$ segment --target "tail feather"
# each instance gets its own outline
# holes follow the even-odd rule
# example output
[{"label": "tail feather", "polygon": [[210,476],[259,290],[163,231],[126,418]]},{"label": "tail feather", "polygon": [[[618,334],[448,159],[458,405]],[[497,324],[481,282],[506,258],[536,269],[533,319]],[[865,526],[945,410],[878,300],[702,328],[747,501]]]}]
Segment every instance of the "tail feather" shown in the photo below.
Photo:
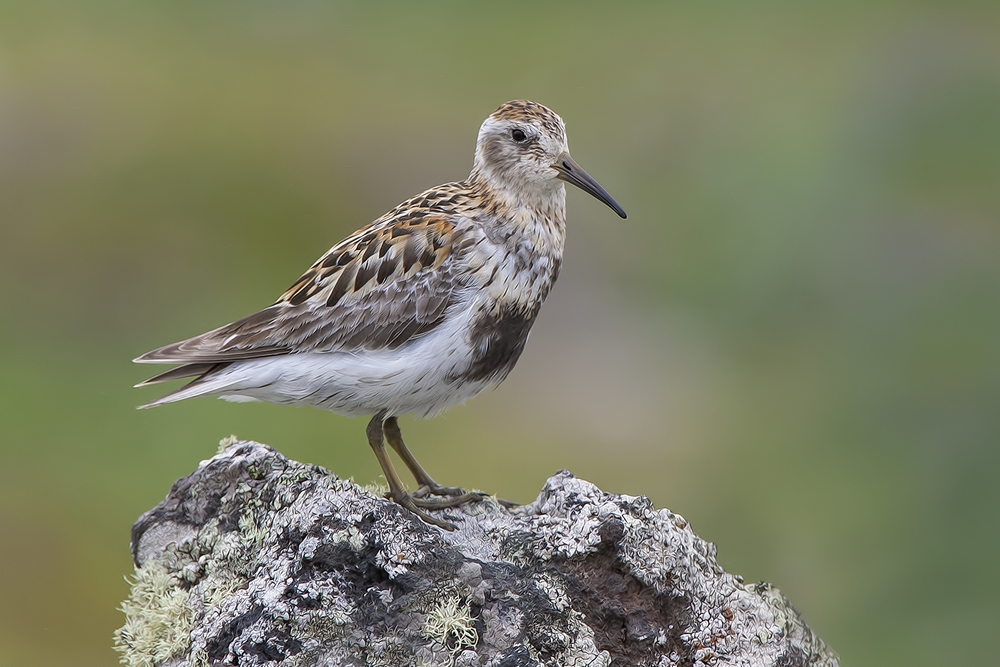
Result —
[{"label": "tail feather", "polygon": [[188,377],[195,377],[191,382],[157,399],[138,406],[138,409],[145,409],[204,395],[212,395],[228,386],[231,382],[218,377],[217,371],[229,365],[217,363],[196,363],[183,365],[160,374],[136,385],[138,387]]},{"label": "tail feather", "polygon": [[213,363],[192,363],[183,365],[156,375],[133,386],[137,388],[178,379],[190,377],[203,376],[221,367],[223,364]]}]

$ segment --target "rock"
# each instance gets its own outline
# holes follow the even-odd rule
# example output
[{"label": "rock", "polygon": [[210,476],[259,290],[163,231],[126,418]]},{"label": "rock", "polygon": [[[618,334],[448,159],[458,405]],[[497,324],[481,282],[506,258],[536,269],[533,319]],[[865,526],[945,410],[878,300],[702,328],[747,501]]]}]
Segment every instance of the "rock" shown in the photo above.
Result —
[{"label": "rock", "polygon": [[135,666],[269,665],[398,667],[428,665],[508,667],[560,666],[837,665],[837,656],[816,637],[782,595],[768,584],[747,585],[717,565],[714,546],[700,539],[681,516],[654,508],[647,498],[608,494],[564,471],[549,479],[534,503],[511,511],[490,500],[441,513],[459,527],[451,533],[432,526],[382,496],[320,468],[291,461],[265,445],[228,439],[220,453],[174,485],[167,499],[138,519],[131,536],[136,573],[130,598],[121,605],[127,619],[116,640],[125,664]]}]

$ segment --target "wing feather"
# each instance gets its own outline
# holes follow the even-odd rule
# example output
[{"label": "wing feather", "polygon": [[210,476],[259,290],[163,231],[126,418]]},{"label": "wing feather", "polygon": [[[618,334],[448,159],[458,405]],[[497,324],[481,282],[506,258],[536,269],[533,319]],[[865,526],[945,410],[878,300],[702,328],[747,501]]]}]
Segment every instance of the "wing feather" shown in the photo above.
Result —
[{"label": "wing feather", "polygon": [[453,215],[428,211],[416,216],[411,209],[401,216],[397,208],[383,219],[345,239],[315,262],[272,306],[210,332],[148,352],[134,361],[145,363],[217,364],[301,352],[395,348],[437,327],[469,280],[455,259],[467,238]]}]

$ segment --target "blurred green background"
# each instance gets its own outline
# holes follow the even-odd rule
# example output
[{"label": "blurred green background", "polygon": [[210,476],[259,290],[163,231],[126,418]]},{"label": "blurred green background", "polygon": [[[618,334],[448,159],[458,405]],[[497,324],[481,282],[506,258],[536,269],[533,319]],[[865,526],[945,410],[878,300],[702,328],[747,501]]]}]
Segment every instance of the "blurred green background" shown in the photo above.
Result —
[{"label": "blurred green background", "polygon": [[517,369],[503,387],[429,422],[402,421],[412,448],[438,479],[529,502],[550,473],[564,467],[610,491],[645,495],[688,518],[730,571],[774,583],[792,599],[812,626],[851,666],[985,664],[996,659],[987,639],[1000,623],[1000,4],[941,2],[600,3],[66,2],[1,0],[0,16],[0,665],[112,665],[111,634],[123,621],[115,606],[127,595],[130,524],[232,432],[366,483],[380,474],[358,421],[306,409],[200,400],[138,413],[161,389],[131,390],[148,372],[128,361],[148,349],[207,330],[267,305],[329,246],[409,195],[468,173],[478,125],[508,98],[534,98],[564,115],[575,156],[630,212],[626,222],[581,192],[569,192],[570,232],[564,270]]}]

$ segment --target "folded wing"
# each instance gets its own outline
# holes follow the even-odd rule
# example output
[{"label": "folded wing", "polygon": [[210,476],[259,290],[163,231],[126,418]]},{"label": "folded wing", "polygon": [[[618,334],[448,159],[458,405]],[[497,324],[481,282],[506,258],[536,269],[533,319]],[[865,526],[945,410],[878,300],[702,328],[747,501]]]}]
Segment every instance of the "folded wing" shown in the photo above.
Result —
[{"label": "folded wing", "polygon": [[463,277],[456,269],[454,257],[464,238],[448,215],[411,214],[378,222],[350,236],[321,257],[275,304],[240,320],[192,338],[153,350],[134,360],[139,363],[177,363],[187,365],[152,378],[145,383],[202,375],[231,362],[302,352],[393,349],[437,327],[463,287]]}]

